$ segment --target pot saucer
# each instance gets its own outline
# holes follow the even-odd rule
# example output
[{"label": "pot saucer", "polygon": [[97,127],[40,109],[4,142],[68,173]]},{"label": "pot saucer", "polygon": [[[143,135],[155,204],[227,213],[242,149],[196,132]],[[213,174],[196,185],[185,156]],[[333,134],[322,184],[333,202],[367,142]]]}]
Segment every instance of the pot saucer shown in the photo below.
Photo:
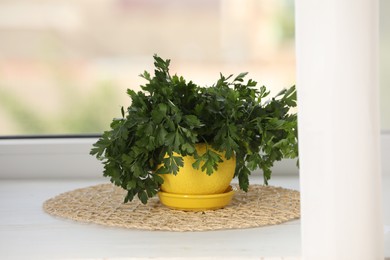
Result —
[{"label": "pot saucer", "polygon": [[213,210],[222,208],[230,203],[235,191],[231,185],[225,192],[217,194],[201,195],[179,194],[170,193],[161,191],[157,193],[162,204],[170,208],[179,210],[190,211],[198,211]]}]

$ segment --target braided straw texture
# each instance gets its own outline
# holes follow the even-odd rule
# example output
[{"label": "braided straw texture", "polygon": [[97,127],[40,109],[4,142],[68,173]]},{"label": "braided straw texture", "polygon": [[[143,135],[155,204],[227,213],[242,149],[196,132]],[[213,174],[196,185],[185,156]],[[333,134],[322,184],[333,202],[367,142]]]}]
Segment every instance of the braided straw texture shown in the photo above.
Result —
[{"label": "braided straw texture", "polygon": [[120,227],[133,229],[175,231],[199,231],[248,228],[279,224],[300,217],[300,205],[299,192],[278,187],[258,185],[250,185],[249,192],[236,191],[231,203],[223,209],[200,212],[187,212],[170,209],[162,205],[157,197],[151,198],[145,206],[137,199],[124,205],[123,201],[126,191],[111,184],[101,184],[66,192],[44,202],[43,207],[46,212],[52,215],[83,222],[97,223],[102,225]]}]

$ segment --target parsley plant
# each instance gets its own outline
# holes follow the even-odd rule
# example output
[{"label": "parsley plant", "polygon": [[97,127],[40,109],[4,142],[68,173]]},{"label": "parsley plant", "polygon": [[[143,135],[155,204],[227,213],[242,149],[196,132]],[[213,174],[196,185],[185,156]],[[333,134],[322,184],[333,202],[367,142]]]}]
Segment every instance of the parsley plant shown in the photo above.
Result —
[{"label": "parsley plant", "polygon": [[204,142],[218,151],[224,152],[227,159],[236,156],[236,164],[235,177],[238,177],[240,188],[247,192],[250,172],[258,168],[262,169],[265,185],[271,177],[271,168],[275,162],[285,158],[294,158],[298,156],[297,139],[297,115],[289,110],[296,105],[296,93],[295,86],[282,91],[274,97],[264,100],[269,94],[265,86],[258,87],[256,82],[251,79],[243,81],[247,73],[242,73],[235,77],[231,75],[226,77],[221,74],[217,82],[209,87],[200,87],[191,81],[187,82],[184,78],[176,75],[171,76],[169,72],[170,60],[165,60],[154,54],[154,77],[145,71],[141,76],[147,81],[140,92],[127,91],[133,103],[126,109],[121,109],[122,117],[112,121],[110,130],[104,132],[100,139],[94,144],[91,153],[104,163],[104,176],[110,177],[111,182],[127,191],[125,202],[131,201],[136,195],[144,204],[150,198],[156,195],[163,180],[159,174],[176,174],[183,165],[183,158],[174,154],[195,156],[196,162],[191,166],[198,168],[210,175],[214,172],[221,160],[220,156],[210,149],[204,154],[197,154],[194,144]]}]

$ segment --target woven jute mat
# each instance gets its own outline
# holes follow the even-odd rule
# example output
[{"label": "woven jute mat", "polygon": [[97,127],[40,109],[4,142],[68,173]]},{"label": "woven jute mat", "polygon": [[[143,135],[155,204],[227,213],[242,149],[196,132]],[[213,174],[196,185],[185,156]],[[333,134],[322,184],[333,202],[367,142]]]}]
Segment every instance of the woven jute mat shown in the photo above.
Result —
[{"label": "woven jute mat", "polygon": [[52,215],[79,221],[133,229],[175,231],[199,231],[248,228],[279,224],[300,217],[300,205],[299,192],[278,187],[258,185],[250,185],[249,192],[236,191],[231,203],[223,209],[198,212],[187,212],[170,209],[162,205],[157,197],[150,199],[145,206],[137,199],[124,205],[123,201],[126,191],[111,184],[101,184],[71,191],[61,194],[44,202],[43,207],[46,212]]}]

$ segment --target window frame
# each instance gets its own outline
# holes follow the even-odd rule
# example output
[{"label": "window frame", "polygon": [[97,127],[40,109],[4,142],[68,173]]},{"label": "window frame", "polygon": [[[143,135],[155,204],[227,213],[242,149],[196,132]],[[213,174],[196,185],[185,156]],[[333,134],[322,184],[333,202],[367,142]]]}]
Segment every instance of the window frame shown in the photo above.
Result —
[{"label": "window frame", "polygon": [[[103,164],[94,157],[89,154],[93,144],[97,141],[100,135],[51,135],[49,136],[6,136],[0,137],[0,162],[1,168],[0,175],[0,179],[75,179],[102,178]],[[273,168],[273,175],[281,175],[298,176],[298,169],[296,166],[296,159],[285,159],[279,162],[276,162]],[[251,174],[256,175],[261,175],[261,170],[256,170]]]},{"label": "window frame", "polygon": [[[92,144],[96,142],[100,135],[67,135],[45,136],[6,136],[0,137],[0,179],[90,179],[102,178],[103,167],[101,162],[89,154]],[[381,149],[382,173],[390,175],[390,162],[387,157],[390,153],[390,130],[385,130],[381,132]],[[273,175],[285,176],[286,175],[299,177],[296,165],[296,160],[289,159],[285,159],[276,163],[273,169]],[[261,170],[253,171],[253,175],[261,175]]]}]

